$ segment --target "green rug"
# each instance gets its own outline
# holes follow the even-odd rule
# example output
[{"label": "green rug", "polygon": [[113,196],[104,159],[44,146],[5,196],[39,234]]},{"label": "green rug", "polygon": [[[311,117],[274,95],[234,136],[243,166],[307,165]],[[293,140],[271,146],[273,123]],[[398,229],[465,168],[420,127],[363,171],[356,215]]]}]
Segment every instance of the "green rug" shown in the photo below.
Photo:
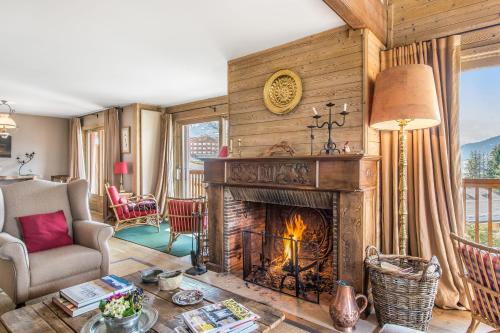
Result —
[{"label": "green rug", "polygon": [[[141,226],[126,228],[115,233],[114,237],[131,242],[166,253],[167,246],[170,235],[168,223],[160,223],[160,232],[157,232],[157,228],[153,226]],[[182,257],[190,254],[192,243],[191,244],[192,237],[185,235],[180,235],[174,243],[170,254],[178,257]]]}]

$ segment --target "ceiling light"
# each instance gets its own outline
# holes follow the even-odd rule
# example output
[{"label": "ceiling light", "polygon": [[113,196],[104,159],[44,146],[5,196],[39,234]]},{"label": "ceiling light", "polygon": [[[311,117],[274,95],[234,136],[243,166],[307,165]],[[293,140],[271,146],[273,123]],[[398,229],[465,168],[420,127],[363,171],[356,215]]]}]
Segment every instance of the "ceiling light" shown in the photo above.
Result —
[{"label": "ceiling light", "polygon": [[9,108],[8,112],[0,113],[0,136],[1,138],[5,138],[9,136],[16,128],[17,130],[17,125],[16,123],[11,116],[15,111],[8,103],[8,102],[4,100],[0,100],[0,107],[5,106]]}]

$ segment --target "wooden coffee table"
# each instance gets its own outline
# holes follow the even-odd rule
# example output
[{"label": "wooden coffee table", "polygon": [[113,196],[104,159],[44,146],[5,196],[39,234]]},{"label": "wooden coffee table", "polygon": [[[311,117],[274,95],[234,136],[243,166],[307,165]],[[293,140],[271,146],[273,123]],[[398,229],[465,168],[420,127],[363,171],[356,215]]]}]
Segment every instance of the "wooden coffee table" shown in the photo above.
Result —
[{"label": "wooden coffee table", "polygon": [[[185,276],[180,289],[197,289],[204,292],[204,301],[196,305],[182,307],[174,304],[171,299],[174,293],[178,291],[160,291],[156,284],[142,284],[138,272],[124,277],[143,289],[148,298],[147,302],[154,306],[159,312],[158,320],[149,332],[162,332],[171,333],[179,320],[178,315],[186,311],[198,308],[202,306],[222,301],[231,298],[244,305],[261,317],[258,321],[259,332],[268,332],[280,324],[286,318],[282,312],[268,306],[235,294]],[[85,323],[100,310],[95,310],[77,317],[71,318],[49,300],[28,306],[5,313],[0,318],[0,332],[24,333],[47,332],[70,333],[79,332]]]}]

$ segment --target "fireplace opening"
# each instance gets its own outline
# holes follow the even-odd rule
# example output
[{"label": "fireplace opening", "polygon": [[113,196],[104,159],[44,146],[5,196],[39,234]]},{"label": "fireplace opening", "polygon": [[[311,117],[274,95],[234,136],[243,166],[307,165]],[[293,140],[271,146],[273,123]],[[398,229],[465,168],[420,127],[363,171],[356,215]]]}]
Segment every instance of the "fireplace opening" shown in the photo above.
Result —
[{"label": "fireplace opening", "polygon": [[335,276],[333,251],[334,245],[332,226],[332,210],[305,207],[285,206],[268,203],[265,207],[265,218],[260,225],[256,222],[249,228],[242,230],[243,260],[243,277],[246,281],[317,303],[322,292],[331,292]]}]

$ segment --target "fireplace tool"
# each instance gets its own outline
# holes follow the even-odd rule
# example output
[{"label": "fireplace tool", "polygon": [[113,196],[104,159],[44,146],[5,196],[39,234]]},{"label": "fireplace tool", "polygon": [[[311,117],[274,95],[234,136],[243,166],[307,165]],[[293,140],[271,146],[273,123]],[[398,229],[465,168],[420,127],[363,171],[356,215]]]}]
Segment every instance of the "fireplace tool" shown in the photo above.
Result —
[{"label": "fireplace tool", "polygon": [[321,150],[320,153],[323,152],[328,155],[332,154],[336,152],[340,154],[341,152],[337,147],[335,143],[332,139],[332,131],[335,124],[338,127],[343,127],[345,124],[345,117],[350,113],[347,110],[347,104],[344,104],[343,111],[339,113],[342,117],[342,122],[332,121],[332,108],[336,105],[330,102],[325,105],[329,108],[329,119],[320,125],[319,120],[322,116],[316,113],[314,107],[315,114],[313,117],[315,124],[307,126],[311,131],[311,151],[314,138],[313,133],[313,129],[316,128],[320,129],[327,126],[328,132],[328,141]]},{"label": "fireplace tool", "polygon": [[197,221],[197,234],[196,241],[197,247],[195,252],[194,247],[194,239],[192,239],[192,243],[191,258],[192,267],[185,271],[186,274],[193,275],[201,275],[207,272],[207,269],[204,263],[205,245],[207,241],[205,232],[203,226],[204,220],[207,215],[206,205],[200,204],[197,211],[193,212],[193,217],[195,217]]}]

